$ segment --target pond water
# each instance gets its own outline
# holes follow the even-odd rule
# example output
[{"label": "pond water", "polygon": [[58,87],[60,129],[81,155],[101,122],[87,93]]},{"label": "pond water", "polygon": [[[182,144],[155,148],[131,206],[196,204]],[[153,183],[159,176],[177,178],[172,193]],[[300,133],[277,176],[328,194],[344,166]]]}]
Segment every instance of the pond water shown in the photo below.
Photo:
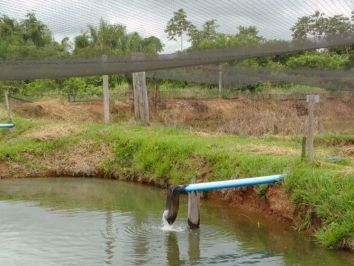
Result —
[{"label": "pond water", "polygon": [[340,265],[354,265],[353,256],[346,252],[325,249],[315,245],[312,238],[281,228],[277,225],[271,225],[237,210],[203,201],[201,209],[201,226],[199,230],[190,231],[186,226],[186,212],[187,206],[186,197],[182,197],[179,216],[171,231],[162,230],[161,218],[164,207],[166,190],[131,183],[108,180],[76,178],[48,178],[40,179],[0,180],[0,265],[167,265]]}]

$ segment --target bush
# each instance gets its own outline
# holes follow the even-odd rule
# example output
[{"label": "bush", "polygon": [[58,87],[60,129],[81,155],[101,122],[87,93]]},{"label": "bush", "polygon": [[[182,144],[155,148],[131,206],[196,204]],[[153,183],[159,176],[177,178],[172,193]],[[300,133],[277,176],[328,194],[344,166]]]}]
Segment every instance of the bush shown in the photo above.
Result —
[{"label": "bush", "polygon": [[69,101],[75,101],[78,92],[84,90],[86,85],[84,80],[82,78],[78,78],[74,77],[76,78],[70,78],[65,80],[63,84],[63,91],[67,93]]},{"label": "bush", "polygon": [[339,69],[344,67],[348,63],[349,59],[348,55],[342,55],[326,53],[312,52],[308,52],[301,55],[297,55],[289,58],[285,65],[291,68],[305,68],[328,69]]}]

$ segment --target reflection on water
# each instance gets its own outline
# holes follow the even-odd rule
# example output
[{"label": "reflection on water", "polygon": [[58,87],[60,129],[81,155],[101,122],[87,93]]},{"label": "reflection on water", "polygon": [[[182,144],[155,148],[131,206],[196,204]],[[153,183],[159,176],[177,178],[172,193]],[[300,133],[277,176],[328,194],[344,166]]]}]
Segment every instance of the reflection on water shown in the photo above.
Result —
[{"label": "reflection on water", "polygon": [[171,231],[166,233],[167,242],[166,240],[167,254],[167,261],[169,266],[173,266],[181,264],[180,263],[180,252],[179,247],[177,241],[177,237],[176,232]]},{"label": "reflection on water", "polygon": [[107,257],[105,260],[106,264],[112,264],[112,259],[114,255],[114,247],[115,247],[114,243],[116,239],[115,235],[114,237],[112,218],[112,211],[107,211],[106,214],[106,232],[107,233],[103,234],[103,238],[105,239],[106,247],[105,251],[107,255]]},{"label": "reflection on water", "polygon": [[194,265],[199,261],[200,257],[200,231],[198,230],[191,230],[188,235],[188,257],[191,264]]},{"label": "reflection on water", "polygon": [[201,210],[202,223],[200,230],[189,230],[186,226],[186,198],[182,197],[179,217],[173,228],[162,230],[161,215],[164,208],[165,191],[149,187],[115,181],[91,179],[28,179],[24,180],[0,180],[0,265],[185,265],[238,265],[243,264],[268,265],[351,265],[354,261],[351,254],[323,249],[313,244],[311,240],[299,234],[272,226],[266,226],[263,222],[258,226],[257,220],[251,219],[233,209],[203,204]]}]

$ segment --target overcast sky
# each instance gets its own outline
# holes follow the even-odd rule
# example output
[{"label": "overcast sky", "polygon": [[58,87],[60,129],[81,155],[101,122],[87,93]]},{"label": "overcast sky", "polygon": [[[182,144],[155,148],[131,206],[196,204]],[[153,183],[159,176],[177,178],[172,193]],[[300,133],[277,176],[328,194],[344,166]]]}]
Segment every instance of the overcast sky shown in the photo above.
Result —
[{"label": "overcast sky", "polygon": [[164,29],[168,20],[173,16],[173,12],[180,8],[185,10],[189,19],[197,26],[210,19],[216,19],[219,26],[219,31],[226,33],[236,33],[239,25],[256,25],[263,37],[272,38],[291,39],[290,29],[298,17],[311,14],[318,10],[328,15],[341,14],[349,16],[354,7],[354,0],[89,0],[0,0],[0,14],[20,19],[29,11],[35,11],[38,18],[48,25],[57,40],[59,40],[68,35],[72,40],[74,36],[87,29],[88,24],[96,25],[101,17],[112,23],[118,23],[126,25],[129,32],[136,31],[145,37],[154,35],[162,40],[165,45],[164,53],[173,52],[179,48],[179,44],[174,41],[168,41]]}]

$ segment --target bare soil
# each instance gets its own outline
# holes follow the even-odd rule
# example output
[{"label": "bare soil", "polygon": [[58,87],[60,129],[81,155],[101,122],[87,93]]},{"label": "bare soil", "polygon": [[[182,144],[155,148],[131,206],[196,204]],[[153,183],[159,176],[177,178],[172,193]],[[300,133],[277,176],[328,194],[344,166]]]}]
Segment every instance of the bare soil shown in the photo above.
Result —
[{"label": "bare soil", "polygon": [[[152,123],[160,123],[166,125],[189,127],[203,131],[208,131],[247,135],[282,134],[300,134],[305,132],[307,107],[305,101],[294,100],[284,101],[267,100],[257,101],[245,98],[229,100],[218,99],[208,100],[164,100],[156,105],[150,104]],[[14,111],[27,118],[40,118],[73,123],[103,123],[103,108],[101,102],[85,103],[71,103],[57,99],[52,99],[33,103],[21,102],[14,102],[13,107]],[[316,107],[315,115],[316,119],[315,125],[317,133],[325,132],[344,133],[354,134],[354,99],[350,97],[334,99],[323,99]],[[112,122],[132,120],[133,116],[132,102],[124,101],[113,101],[110,106]]]},{"label": "bare soil", "polygon": [[261,196],[257,194],[255,187],[237,188],[218,191],[211,193],[210,198],[215,201],[220,201],[220,200],[247,212],[255,213],[281,223],[296,225],[298,221],[295,206],[289,198],[289,193],[280,185],[273,185],[275,186],[270,186],[265,195]]}]

